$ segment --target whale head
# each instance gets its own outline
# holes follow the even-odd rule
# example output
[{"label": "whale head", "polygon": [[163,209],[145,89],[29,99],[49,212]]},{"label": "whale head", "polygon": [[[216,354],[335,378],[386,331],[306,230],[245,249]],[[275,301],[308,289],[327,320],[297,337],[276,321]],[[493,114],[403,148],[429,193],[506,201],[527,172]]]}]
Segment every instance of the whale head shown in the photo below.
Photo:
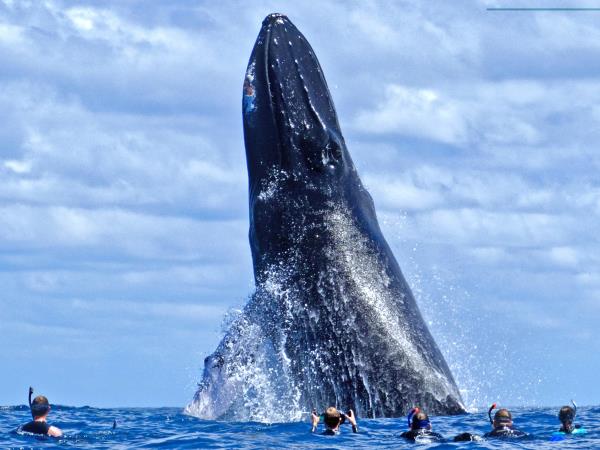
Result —
[{"label": "whale head", "polygon": [[352,164],[341,131],[333,102],[323,72],[312,48],[303,35],[284,14],[271,14],[264,21],[250,58],[244,83],[243,109],[244,129],[250,183],[259,183],[274,170],[282,170],[297,176],[301,175],[329,183],[328,178],[342,176]]},{"label": "whale head", "polygon": [[[312,207],[344,198],[356,206],[367,210],[365,217],[374,216],[373,202],[369,194],[363,187],[357,174],[342,134],[334,104],[321,67],[313,49],[304,36],[286,16],[281,14],[270,14],[264,20],[249,61],[243,86],[243,120],[249,182],[250,220],[250,239],[256,274],[261,272],[261,259],[273,260],[273,255],[281,254],[283,248],[289,248],[289,242],[274,241],[271,236],[288,234],[292,225],[285,222],[286,213],[281,209],[293,203],[302,210],[305,217],[310,216]],[[289,193],[294,193],[295,199],[282,199]]]}]

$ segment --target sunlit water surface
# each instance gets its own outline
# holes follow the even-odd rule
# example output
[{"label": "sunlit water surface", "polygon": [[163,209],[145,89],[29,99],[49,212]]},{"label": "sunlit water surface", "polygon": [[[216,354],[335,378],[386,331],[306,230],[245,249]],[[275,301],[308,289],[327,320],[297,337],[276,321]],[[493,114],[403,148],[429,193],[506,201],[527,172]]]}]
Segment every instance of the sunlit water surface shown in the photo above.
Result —
[{"label": "sunlit water surface", "polygon": [[[103,409],[84,407],[78,408],[55,406],[51,413],[51,423],[63,429],[66,437],[59,439],[37,437],[16,433],[17,426],[29,420],[29,409],[24,406],[12,407],[0,407],[0,448],[72,447],[81,448],[227,448],[253,449],[274,448],[359,448],[363,449],[376,448],[500,448],[529,449],[546,448],[575,449],[600,448],[600,407],[579,407],[577,422],[582,423],[589,432],[584,436],[575,436],[559,442],[550,441],[551,435],[558,427],[556,416],[558,408],[514,408],[515,426],[530,433],[531,437],[517,441],[490,441],[458,443],[410,444],[398,436],[406,427],[406,419],[371,419],[359,420],[360,432],[354,435],[347,426],[341,435],[333,437],[310,433],[308,422],[300,423],[263,424],[259,423],[231,423],[201,420],[184,414],[180,408],[125,408]],[[461,416],[432,418],[434,430],[449,438],[464,431],[481,434],[489,430],[484,412]],[[112,429],[114,419],[118,427]]]}]

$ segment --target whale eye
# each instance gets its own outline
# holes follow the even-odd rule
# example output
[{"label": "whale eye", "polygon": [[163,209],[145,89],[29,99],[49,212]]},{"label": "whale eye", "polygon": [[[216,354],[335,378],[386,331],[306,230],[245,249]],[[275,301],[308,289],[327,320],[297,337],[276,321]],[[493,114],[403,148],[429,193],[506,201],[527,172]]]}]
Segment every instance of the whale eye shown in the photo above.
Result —
[{"label": "whale eye", "polygon": [[309,168],[315,171],[321,172],[327,169],[333,169],[339,162],[343,160],[343,145],[342,141],[336,133],[329,130],[321,130],[313,129],[312,132],[306,131],[303,133],[299,133],[298,147]]},{"label": "whale eye", "polygon": [[330,140],[326,146],[327,158],[336,162],[340,160],[342,156],[342,150],[340,144],[335,140]]},{"label": "whale eye", "polygon": [[343,138],[333,129],[329,128],[327,131],[327,143],[325,147],[324,154],[324,159],[328,160],[327,164],[332,166],[339,162],[343,160],[343,148],[344,150]]}]

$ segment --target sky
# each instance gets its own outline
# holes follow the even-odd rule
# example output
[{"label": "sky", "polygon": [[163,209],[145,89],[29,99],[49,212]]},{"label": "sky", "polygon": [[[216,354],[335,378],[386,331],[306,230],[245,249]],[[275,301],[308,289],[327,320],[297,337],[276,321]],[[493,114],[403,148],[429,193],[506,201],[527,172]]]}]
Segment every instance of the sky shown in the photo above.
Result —
[{"label": "sky", "polygon": [[[0,0],[0,361],[0,405],[24,404],[30,384],[55,403],[79,406],[186,406],[201,376],[203,359],[217,347],[227,315],[244,305],[254,286],[248,241],[247,179],[242,131],[241,100],[245,68],[263,18],[270,12],[286,13],[313,46],[326,75],[347,144],[364,184],[373,196],[381,226],[470,408],[490,404],[539,406],[564,404],[574,397],[581,405],[599,404],[600,341],[595,334],[600,318],[600,244],[597,231],[600,217],[600,88],[600,12],[526,12],[488,11],[489,7],[542,5],[534,0],[412,1],[310,1],[120,1]],[[600,1],[544,0],[543,6],[599,7]]]}]

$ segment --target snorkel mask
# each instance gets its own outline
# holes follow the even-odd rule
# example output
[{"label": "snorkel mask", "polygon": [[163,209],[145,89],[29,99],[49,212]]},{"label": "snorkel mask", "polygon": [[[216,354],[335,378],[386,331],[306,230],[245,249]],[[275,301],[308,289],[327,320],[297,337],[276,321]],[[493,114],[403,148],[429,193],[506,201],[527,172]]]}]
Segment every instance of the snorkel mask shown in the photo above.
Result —
[{"label": "snorkel mask", "polygon": [[497,412],[493,419],[491,413],[497,406],[496,402],[490,406],[488,412],[488,416],[491,424],[495,427],[494,422],[498,425],[502,427],[509,427],[512,421],[512,416],[508,410],[504,410],[507,414],[499,414],[503,411],[502,409]]},{"label": "snorkel mask", "polygon": [[416,421],[414,416],[420,412],[420,410],[418,407],[414,407],[409,413],[407,417],[408,427],[411,429],[428,429],[431,427],[431,423],[429,419],[424,419]]}]

